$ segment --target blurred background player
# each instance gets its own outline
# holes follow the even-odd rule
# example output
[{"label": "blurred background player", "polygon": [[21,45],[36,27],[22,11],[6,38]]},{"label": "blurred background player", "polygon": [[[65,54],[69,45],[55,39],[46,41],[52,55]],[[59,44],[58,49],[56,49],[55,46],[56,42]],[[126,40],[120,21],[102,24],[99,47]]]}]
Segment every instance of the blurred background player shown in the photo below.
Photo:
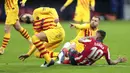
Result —
[{"label": "blurred background player", "polygon": [[[59,18],[57,13],[55,9],[53,8],[45,7],[41,7],[36,9],[33,11],[33,20],[29,21],[29,22],[33,22],[33,28],[35,32],[35,33],[32,37],[32,41],[34,45],[35,45],[38,50],[38,51],[35,52],[35,55],[40,58],[44,58],[45,59],[45,63],[40,66],[42,67],[48,67],[54,64],[54,60],[50,57],[53,56],[51,57],[55,56],[57,59],[58,54],[54,52],[53,51],[60,45],[63,40],[65,36],[65,34],[64,30],[59,22]],[[35,47],[34,49],[30,49],[28,53],[20,56],[19,58],[22,60],[24,60],[30,56],[35,50]],[[27,20],[31,18],[32,19],[31,15],[29,16],[28,14],[25,18],[25,20]],[[22,20],[24,20],[24,16],[21,17],[23,17]]]},{"label": "blurred background player", "polygon": [[[11,33],[10,35],[11,30],[11,26],[13,26],[17,31],[21,33],[22,36],[30,42],[32,48],[32,42],[30,37],[26,29],[23,28],[20,24],[18,15],[19,13],[18,0],[5,0],[5,8],[6,16],[5,27],[5,31],[4,38],[2,44],[2,46],[0,48],[0,55],[5,53],[4,52],[4,51],[10,39]],[[21,3],[21,6],[25,6],[25,4],[26,0],[23,0],[19,3]]]},{"label": "blurred background player", "polygon": [[[77,23],[84,22],[82,23],[86,23],[90,22],[90,16],[91,18],[90,14],[90,10],[94,11],[95,9],[95,0],[77,0],[77,4],[75,12],[75,15],[73,20]],[[61,12],[74,1],[72,0],[67,0],[65,4],[62,6],[60,10]]]},{"label": "blurred background player", "polygon": [[[77,0],[77,4],[74,16],[74,19],[72,19],[76,22],[74,23],[81,23],[81,22],[85,23],[89,23],[90,21],[91,13],[90,15],[90,10],[94,11],[95,9],[94,10],[95,6],[95,0]],[[61,7],[60,11],[62,12],[65,8],[73,2],[73,0],[67,0],[65,4]],[[80,30],[77,29],[76,32],[78,34]]]},{"label": "blurred background player", "polygon": [[79,29],[80,29],[80,30],[78,34],[75,38],[75,39],[70,41],[70,42],[65,43],[63,47],[61,52],[60,53],[58,57],[59,57],[59,61],[58,59],[57,63],[60,64],[64,58],[65,54],[64,56],[66,50],[67,52],[69,48],[70,50],[70,45],[72,44],[76,44],[75,50],[77,50],[77,52],[81,53],[83,51],[84,47],[84,45],[78,42],[79,39],[86,36],[95,36],[96,34],[97,29],[98,31],[98,27],[100,20],[101,19],[97,16],[93,16],[90,23],[88,25],[88,23],[80,25],[81,24],[71,24],[71,28],[72,27]]},{"label": "blurred background player", "polygon": [[119,63],[126,62],[127,60],[126,58],[122,57],[120,57],[116,60],[111,60],[110,55],[109,49],[108,46],[107,47],[104,43],[103,45],[103,41],[106,35],[106,32],[102,30],[98,30],[96,33],[96,36],[92,38],[90,37],[86,37],[79,39],[79,42],[85,45],[85,47],[82,53],[79,53],[74,50],[75,49],[70,49],[69,54],[69,59],[71,64],[74,65],[91,65],[101,58],[101,57],[105,56],[105,58],[108,64],[111,65],[115,65]]}]

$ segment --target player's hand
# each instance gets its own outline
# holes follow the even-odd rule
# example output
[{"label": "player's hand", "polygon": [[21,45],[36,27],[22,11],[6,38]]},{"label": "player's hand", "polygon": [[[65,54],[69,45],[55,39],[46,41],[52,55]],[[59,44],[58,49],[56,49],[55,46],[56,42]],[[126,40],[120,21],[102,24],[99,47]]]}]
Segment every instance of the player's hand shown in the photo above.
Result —
[{"label": "player's hand", "polygon": [[95,8],[93,7],[90,8],[92,9],[90,10],[95,11]]},{"label": "player's hand", "polygon": [[60,10],[60,12],[64,12],[62,11],[66,9],[65,8],[63,5]]},{"label": "player's hand", "polygon": [[118,57],[119,63],[123,63],[127,61],[127,58],[123,57],[119,57],[119,59]]},{"label": "player's hand", "polygon": [[30,56],[27,54],[22,54],[24,55],[20,55],[19,58],[19,59],[23,61]]},{"label": "player's hand", "polygon": [[54,22],[57,23],[59,22],[59,19],[55,19]]},{"label": "player's hand", "polygon": [[70,23],[70,27],[73,28],[75,28],[75,24],[74,23]]},{"label": "player's hand", "polygon": [[20,3],[22,8],[23,7],[26,6],[24,5],[26,4],[21,1]]}]

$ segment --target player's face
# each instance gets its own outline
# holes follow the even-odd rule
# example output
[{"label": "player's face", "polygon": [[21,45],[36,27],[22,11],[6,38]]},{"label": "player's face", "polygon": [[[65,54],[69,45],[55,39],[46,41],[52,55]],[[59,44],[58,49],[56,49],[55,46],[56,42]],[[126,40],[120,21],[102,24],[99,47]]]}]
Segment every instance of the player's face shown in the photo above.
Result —
[{"label": "player's face", "polygon": [[99,18],[93,17],[91,21],[91,26],[92,28],[96,28],[99,24]]},{"label": "player's face", "polygon": [[96,40],[100,40],[101,36],[101,34],[97,32],[96,33],[96,37],[95,35]]}]

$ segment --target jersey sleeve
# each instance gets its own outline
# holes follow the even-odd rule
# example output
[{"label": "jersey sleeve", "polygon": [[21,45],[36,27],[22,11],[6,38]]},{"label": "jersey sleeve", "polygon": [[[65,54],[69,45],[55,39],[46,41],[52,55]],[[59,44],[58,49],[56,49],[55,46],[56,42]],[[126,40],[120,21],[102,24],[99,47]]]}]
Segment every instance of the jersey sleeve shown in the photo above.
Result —
[{"label": "jersey sleeve", "polygon": [[80,29],[85,29],[90,28],[90,24],[85,24],[79,25],[81,24],[75,24],[75,28]]},{"label": "jersey sleeve", "polygon": [[109,47],[106,51],[105,56],[105,58],[108,64],[110,63],[110,56]]},{"label": "jersey sleeve", "polygon": [[70,5],[73,1],[74,0],[67,0],[65,4],[62,6],[66,7]]},{"label": "jersey sleeve", "polygon": [[90,0],[91,7],[95,7],[95,0]]}]

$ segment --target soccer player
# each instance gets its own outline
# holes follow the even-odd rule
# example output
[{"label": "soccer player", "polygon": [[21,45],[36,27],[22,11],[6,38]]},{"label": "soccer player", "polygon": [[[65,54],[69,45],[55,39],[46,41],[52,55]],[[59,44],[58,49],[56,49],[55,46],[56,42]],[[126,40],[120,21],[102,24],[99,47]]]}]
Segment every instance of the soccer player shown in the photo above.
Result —
[{"label": "soccer player", "polygon": [[[90,22],[90,8],[93,12],[95,9],[94,10],[95,4],[95,0],[77,0],[77,4],[74,18],[74,21],[77,23],[81,22],[86,23]],[[72,0],[67,0],[65,4],[62,6],[60,10],[61,12],[74,1]]]},{"label": "soccer player", "polygon": [[101,19],[97,16],[93,16],[89,25],[88,23],[86,24],[81,24],[83,25],[77,24],[71,24],[71,27],[73,27],[81,30],[79,31],[78,35],[74,38],[76,39],[70,41],[70,42],[65,43],[58,57],[59,57],[59,61],[58,59],[57,63],[60,64],[64,58],[65,54],[64,56],[65,52],[63,51],[67,51],[70,47],[70,45],[74,43],[75,45],[76,43],[76,45],[75,49],[80,53],[83,51],[84,47],[84,45],[78,42],[79,39],[86,36],[95,36],[97,29],[98,31],[98,27],[100,20]]},{"label": "soccer player", "polygon": [[70,49],[69,58],[71,64],[74,65],[91,65],[101,58],[101,57],[105,56],[106,62],[107,60],[108,65],[114,65],[119,63],[126,62],[127,60],[127,59],[123,57],[121,59],[121,57],[116,60],[111,60],[110,55],[109,49],[108,46],[107,47],[104,43],[103,45],[103,41],[106,35],[106,32],[102,30],[98,30],[95,37],[94,38],[86,37],[79,39],[79,42],[85,45],[85,48],[82,53],[77,53],[74,49]]},{"label": "soccer player", "polygon": [[[2,46],[0,48],[0,55],[5,53],[4,52],[4,51],[10,39],[11,33],[10,35],[11,30],[11,26],[13,26],[17,31],[21,33],[22,36],[30,42],[32,48],[33,45],[30,37],[26,29],[23,28],[20,24],[18,15],[19,13],[18,0],[5,0],[5,9],[6,15],[5,28],[5,32],[3,42],[2,41]],[[25,6],[25,4],[26,0],[23,0],[19,3],[21,3],[21,6]]]},{"label": "soccer player", "polygon": [[[64,30],[59,22],[59,18],[57,13],[55,9],[53,8],[45,7],[41,7],[36,9],[33,11],[33,19],[34,20],[28,22],[33,22],[33,26],[35,33],[32,37],[32,41],[33,43],[36,47],[38,51],[36,52],[36,56],[40,58],[44,58],[45,59],[45,63],[40,66],[43,67],[48,67],[54,64],[54,60],[49,56],[53,55],[57,55],[52,51],[54,50],[60,45],[64,38],[65,34]],[[24,60],[30,56],[35,50],[36,49],[30,49],[28,53],[20,56],[19,58],[22,60]],[[26,16],[26,20],[29,20],[27,19],[32,18],[31,16]],[[51,51],[51,55],[50,53]]]}]

